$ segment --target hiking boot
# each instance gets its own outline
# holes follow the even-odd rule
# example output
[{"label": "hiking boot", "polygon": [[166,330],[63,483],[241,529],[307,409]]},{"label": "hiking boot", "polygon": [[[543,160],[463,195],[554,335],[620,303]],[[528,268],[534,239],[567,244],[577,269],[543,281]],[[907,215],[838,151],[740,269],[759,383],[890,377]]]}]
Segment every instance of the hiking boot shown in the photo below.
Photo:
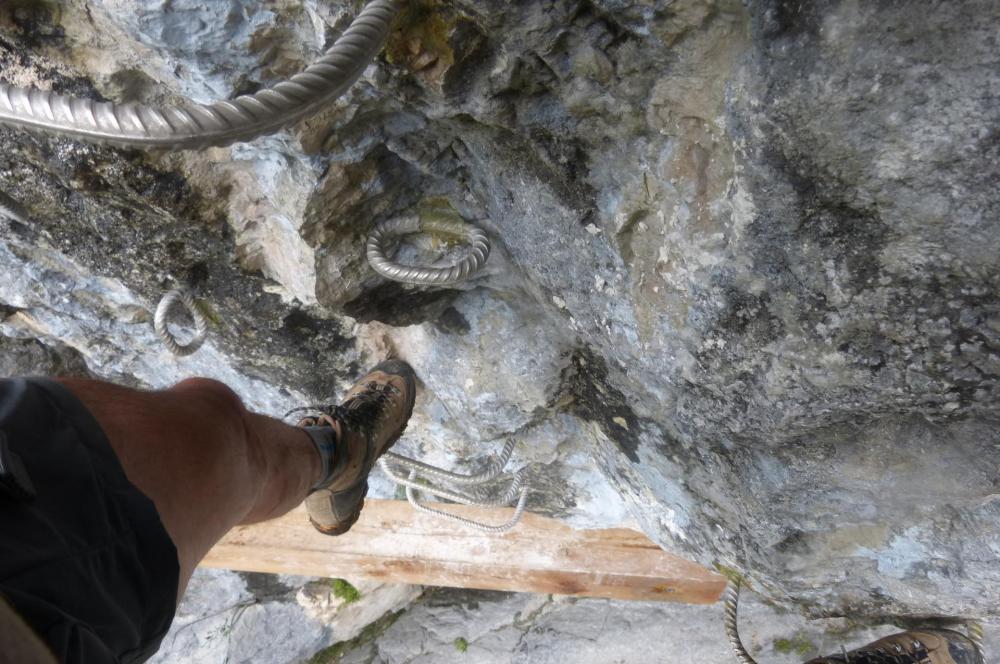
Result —
[{"label": "hiking boot", "polygon": [[971,640],[960,632],[944,629],[927,629],[910,631],[892,635],[879,640],[864,647],[844,654],[809,660],[808,664],[985,664]]},{"label": "hiking boot", "polygon": [[339,535],[348,531],[358,519],[368,490],[368,476],[378,458],[400,438],[412,413],[415,397],[415,374],[408,364],[400,360],[389,360],[379,364],[356,383],[340,406],[316,407],[318,415],[300,420],[298,425],[304,427],[312,438],[323,460],[324,474],[305,501],[310,520],[316,529],[327,535]]}]

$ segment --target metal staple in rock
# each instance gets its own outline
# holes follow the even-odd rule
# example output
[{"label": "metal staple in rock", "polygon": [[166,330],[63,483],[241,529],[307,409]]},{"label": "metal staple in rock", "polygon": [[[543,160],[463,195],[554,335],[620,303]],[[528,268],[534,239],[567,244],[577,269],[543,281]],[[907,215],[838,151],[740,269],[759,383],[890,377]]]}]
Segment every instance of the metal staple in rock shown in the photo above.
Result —
[{"label": "metal staple in rock", "polygon": [[[198,350],[206,339],[207,327],[207,321],[197,307],[192,296],[187,292],[176,290],[171,290],[164,295],[157,307],[154,318],[154,328],[169,350],[177,356],[187,356]],[[196,329],[195,334],[189,342],[181,344],[168,329],[167,318],[172,308],[177,304],[181,304],[193,319]]]},{"label": "metal staple in rock", "polygon": [[[404,283],[424,285],[451,285],[467,279],[482,269],[488,259],[491,249],[489,238],[482,229],[464,222],[444,220],[422,220],[415,216],[405,216],[382,221],[370,234],[367,241],[367,259],[374,270],[388,279]],[[460,237],[466,240],[470,246],[468,254],[461,260],[449,266],[440,267],[406,266],[395,262],[387,256],[387,243],[394,237],[420,232],[437,233]]]},{"label": "metal staple in rock", "polygon": [[273,133],[322,109],[348,89],[360,76],[381,48],[402,0],[371,0],[337,41],[324,55],[306,69],[287,80],[253,94],[208,104],[187,103],[181,106],[158,107],[138,104],[112,104],[71,97],[37,89],[0,84],[0,124],[32,129],[113,144],[151,148],[190,149],[226,145]]}]

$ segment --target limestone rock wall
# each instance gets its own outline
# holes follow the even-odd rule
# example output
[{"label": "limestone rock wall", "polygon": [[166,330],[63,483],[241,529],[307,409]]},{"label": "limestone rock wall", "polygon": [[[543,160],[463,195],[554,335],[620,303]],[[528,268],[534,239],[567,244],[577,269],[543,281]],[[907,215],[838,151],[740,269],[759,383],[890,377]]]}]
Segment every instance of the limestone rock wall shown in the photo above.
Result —
[{"label": "limestone rock wall", "polygon": [[[603,664],[682,661],[728,664],[734,660],[719,619],[719,606],[679,606],[667,603],[617,601],[440,589],[426,594],[370,640],[363,639],[342,655],[341,664],[500,664],[564,664],[568,662]],[[842,647],[855,648],[899,630],[885,626],[873,628],[841,619],[803,620],[749,596],[741,606],[742,639],[753,656],[763,664],[799,664],[814,657],[839,653]],[[985,646],[994,653],[997,640],[990,635]]]},{"label": "limestone rock wall", "polygon": [[[198,154],[150,155],[1,130],[0,189],[26,213],[3,227],[3,335],[69,347],[97,374],[155,386],[198,371],[231,380],[253,405],[275,413],[289,403],[328,398],[378,355],[395,351],[417,366],[425,388],[406,450],[458,465],[518,436],[518,462],[536,461],[532,508],[582,524],[612,524],[630,514],[664,548],[740,571],[768,596],[815,615],[997,616],[1000,605],[998,458],[1000,314],[996,184],[1000,179],[998,31],[1000,8],[990,1],[889,3],[702,0],[413,1],[382,55],[360,83],[328,111],[276,137]],[[17,2],[0,9],[0,70],[5,79],[117,100],[167,101],[185,95],[204,100],[256,89],[298,69],[334,38],[356,7],[332,0],[227,3],[70,0],[64,3]],[[378,220],[407,212],[463,217],[488,229],[496,251],[485,273],[453,289],[415,289],[384,281],[364,264],[363,239]],[[168,357],[149,328],[149,313],[163,290],[178,283],[194,288],[213,313],[212,344],[188,361]]]}]

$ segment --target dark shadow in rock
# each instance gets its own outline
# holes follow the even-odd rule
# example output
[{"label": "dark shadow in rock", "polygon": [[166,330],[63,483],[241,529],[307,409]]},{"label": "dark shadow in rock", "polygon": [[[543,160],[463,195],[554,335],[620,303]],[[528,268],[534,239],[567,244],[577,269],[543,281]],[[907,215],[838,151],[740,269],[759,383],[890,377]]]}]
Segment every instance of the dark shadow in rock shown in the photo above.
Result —
[{"label": "dark shadow in rock", "polygon": [[[92,377],[83,356],[76,350],[63,344],[47,345],[35,339],[20,339],[0,337],[0,376],[59,376]],[[7,316],[8,307],[0,305],[0,316]]]},{"label": "dark shadow in rock", "polygon": [[449,306],[434,323],[441,330],[448,333],[462,335],[466,334],[471,330],[471,326],[463,314],[454,307]]},{"label": "dark shadow in rock", "polygon": [[456,297],[464,291],[453,289],[437,289],[427,290],[410,288],[394,282],[386,282],[365,292],[359,297],[345,304],[342,312],[363,323],[375,321],[398,327],[403,327],[440,319],[451,306]]},{"label": "dark shadow in rock", "polygon": [[514,592],[456,588],[435,587],[427,589],[421,599],[430,607],[463,605],[470,610],[478,609],[480,603],[501,602],[514,596]]},{"label": "dark shadow in rock", "polygon": [[582,348],[574,354],[571,366],[564,377],[565,389],[574,396],[572,411],[584,420],[597,423],[605,433],[629,459],[633,463],[640,463],[638,452],[642,421],[628,404],[626,395],[612,385],[608,379],[605,360]]},{"label": "dark shadow in rock", "polygon": [[278,575],[272,574],[249,572],[238,572],[239,576],[245,581],[248,590],[258,602],[272,601],[284,598],[295,593],[298,589],[280,581]]}]

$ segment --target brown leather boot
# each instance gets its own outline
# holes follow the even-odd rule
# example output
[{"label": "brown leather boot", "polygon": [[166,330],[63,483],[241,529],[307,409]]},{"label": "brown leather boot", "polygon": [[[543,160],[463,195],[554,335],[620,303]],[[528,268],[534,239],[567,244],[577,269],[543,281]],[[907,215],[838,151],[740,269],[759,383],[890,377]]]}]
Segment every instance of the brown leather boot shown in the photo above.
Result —
[{"label": "brown leather boot", "polygon": [[298,422],[312,437],[324,462],[324,477],[305,500],[311,523],[323,534],[338,535],[347,532],[359,517],[368,488],[367,478],[377,459],[396,442],[403,432],[412,413],[415,397],[415,374],[408,364],[400,360],[388,360],[378,365],[356,383],[340,406],[315,408],[319,413]]},{"label": "brown leather boot", "polygon": [[838,655],[810,660],[808,664],[985,664],[970,639],[957,631],[942,629],[928,629],[904,632],[886,637],[861,648],[842,655]]}]

